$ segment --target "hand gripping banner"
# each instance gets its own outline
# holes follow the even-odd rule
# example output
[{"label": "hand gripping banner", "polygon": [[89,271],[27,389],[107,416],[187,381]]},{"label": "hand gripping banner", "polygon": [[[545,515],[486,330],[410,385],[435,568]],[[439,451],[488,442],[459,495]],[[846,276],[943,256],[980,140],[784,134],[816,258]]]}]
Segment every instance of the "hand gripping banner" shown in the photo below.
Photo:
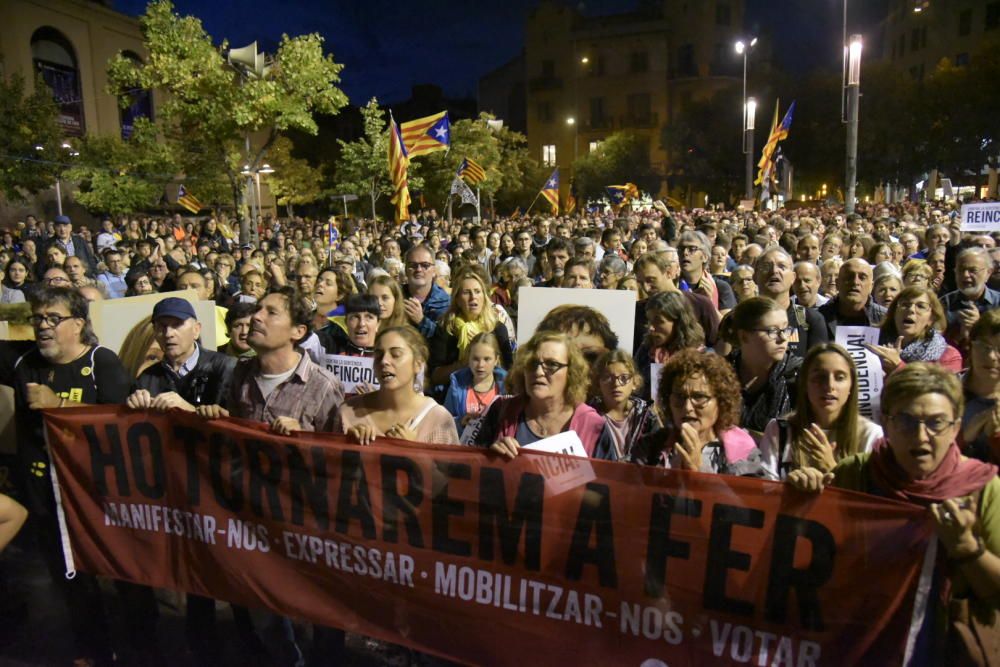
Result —
[{"label": "hand gripping banner", "polygon": [[920,508],[835,489],[810,497],[781,484],[528,452],[507,463],[473,448],[382,441],[364,448],[327,434],[272,435],[256,424],[102,407],[47,411],[46,424],[72,550],[68,562],[87,572],[269,609],[279,614],[380,638],[471,665],[559,664],[570,654],[575,664],[651,667],[711,664],[788,665],[900,664],[905,657],[911,625],[919,623],[930,567],[923,566],[933,533]]}]

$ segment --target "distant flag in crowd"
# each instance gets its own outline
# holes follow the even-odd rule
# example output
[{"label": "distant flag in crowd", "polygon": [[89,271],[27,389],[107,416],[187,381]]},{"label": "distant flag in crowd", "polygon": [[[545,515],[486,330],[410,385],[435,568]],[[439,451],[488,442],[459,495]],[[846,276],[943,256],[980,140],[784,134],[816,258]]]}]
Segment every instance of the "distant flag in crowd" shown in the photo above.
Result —
[{"label": "distant flag in crowd", "polygon": [[780,124],[776,123],[778,115],[778,102],[776,101],[775,113],[769,137],[762,152],[762,157],[758,163],[759,171],[754,185],[765,184],[765,188],[769,188],[770,182],[774,174],[774,157],[778,143],[788,137],[795,106],[794,100],[786,112]]},{"label": "distant flag in crowd", "polygon": [[471,185],[476,185],[485,180],[486,176],[485,170],[477,163],[470,158],[465,157],[458,170],[458,175]]},{"label": "distant flag in crowd", "polygon": [[192,213],[196,214],[205,207],[192,195],[188,193],[183,185],[180,185],[178,192],[177,203]]},{"label": "distant flag in crowd", "polygon": [[448,112],[444,111],[437,114],[402,123],[400,127],[403,142],[410,159],[441,150],[447,150],[450,145],[450,125]]},{"label": "distant flag in crowd", "polygon": [[540,193],[550,204],[554,215],[559,215],[559,170],[557,166],[552,173],[552,174],[543,187]]},{"label": "distant flag in crowd", "polygon": [[396,221],[406,220],[409,216],[409,206],[411,202],[408,186],[407,173],[409,159],[405,145],[398,126],[390,114],[389,134],[388,161],[389,176],[393,185],[393,195],[390,201],[396,205]]},{"label": "distant flag in crowd", "polygon": [[468,204],[477,205],[477,199],[476,195],[466,183],[461,179],[455,176],[451,185],[450,193],[453,195],[459,195],[463,204]]},{"label": "distant flag in crowd", "polygon": [[612,185],[606,186],[605,190],[613,208],[616,212],[626,205],[631,200],[639,197],[639,192],[637,186],[633,183],[627,183],[623,185]]},{"label": "distant flag in crowd", "polygon": [[567,215],[572,215],[577,207],[576,191],[575,184],[575,179],[571,179],[570,186],[570,190],[566,200],[565,213]]},{"label": "distant flag in crowd", "polygon": [[339,240],[339,232],[336,225],[336,216],[330,216],[328,224],[328,245],[330,250],[334,250],[337,245],[337,241]]}]

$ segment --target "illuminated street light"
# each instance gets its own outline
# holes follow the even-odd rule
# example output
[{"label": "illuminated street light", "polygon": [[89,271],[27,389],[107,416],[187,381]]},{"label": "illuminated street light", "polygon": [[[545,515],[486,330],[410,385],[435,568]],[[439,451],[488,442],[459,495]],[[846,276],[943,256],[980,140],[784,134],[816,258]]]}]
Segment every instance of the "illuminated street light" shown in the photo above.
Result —
[{"label": "illuminated street light", "polygon": [[855,197],[857,174],[857,156],[859,109],[862,39],[861,35],[852,35],[847,50],[846,70],[844,76],[846,89],[847,115],[847,135],[845,181],[845,210],[847,214],[852,214],[855,209]]},{"label": "illuminated street light", "polygon": [[588,64],[589,62],[589,58],[586,56],[582,56],[580,62],[583,64]]},{"label": "illuminated street light", "polygon": [[747,95],[748,57],[751,50],[757,42],[757,38],[753,37],[747,43],[741,40],[737,41],[734,46],[737,54],[743,55],[743,91],[744,113],[742,139],[742,152],[746,156],[745,199],[753,199],[753,136],[754,122],[752,116],[756,109],[755,100],[751,109],[751,99]]},{"label": "illuminated street light", "polygon": [[573,117],[569,117],[566,119],[566,123],[569,125],[574,125],[575,123],[575,118]]}]

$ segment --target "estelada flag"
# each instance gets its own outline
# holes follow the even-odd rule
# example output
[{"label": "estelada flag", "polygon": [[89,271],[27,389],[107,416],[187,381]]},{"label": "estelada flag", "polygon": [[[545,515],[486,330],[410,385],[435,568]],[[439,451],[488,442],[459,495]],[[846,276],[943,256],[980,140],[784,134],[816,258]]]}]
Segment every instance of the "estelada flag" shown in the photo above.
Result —
[{"label": "estelada flag", "polygon": [[188,193],[183,185],[179,185],[177,203],[191,212],[197,214],[204,206],[194,196]]},{"label": "estelada flag", "polygon": [[450,124],[447,110],[437,114],[402,123],[399,126],[409,159],[441,150],[446,150],[450,145]]},{"label": "estelada flag", "polygon": [[411,200],[408,185],[408,171],[409,157],[398,126],[390,115],[388,158],[388,167],[389,175],[393,185],[393,195],[390,201],[396,205],[395,217],[397,221],[406,220],[409,216],[408,210]]},{"label": "estelada flag", "polygon": [[550,204],[554,215],[558,215],[559,211],[559,170],[557,166],[552,173],[552,174],[543,187],[540,193]]}]

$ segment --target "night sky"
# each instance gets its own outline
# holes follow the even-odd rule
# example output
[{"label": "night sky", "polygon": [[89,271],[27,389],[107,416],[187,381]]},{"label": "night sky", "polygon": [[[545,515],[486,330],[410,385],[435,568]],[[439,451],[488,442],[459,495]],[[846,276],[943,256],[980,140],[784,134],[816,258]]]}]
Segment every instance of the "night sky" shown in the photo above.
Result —
[{"label": "night sky", "polygon": [[[264,2],[260,0],[174,0],[177,13],[197,15],[216,42],[227,38],[232,46],[242,46],[257,38],[259,47],[272,53],[282,33],[293,35],[319,31],[336,60],[344,64],[343,87],[353,103],[362,104],[373,95],[385,103],[406,100],[414,83],[436,83],[451,97],[475,96],[477,78],[514,57],[522,49],[524,19],[539,0],[291,0]],[[747,0],[747,34],[772,34],[777,65],[799,75],[822,66],[839,70],[842,0]],[[886,0],[852,0],[851,19],[868,37],[874,37]],[[598,15],[633,9],[635,0],[592,0],[579,4],[587,14]],[[115,8],[132,16],[144,12],[146,0],[115,0]]]}]

